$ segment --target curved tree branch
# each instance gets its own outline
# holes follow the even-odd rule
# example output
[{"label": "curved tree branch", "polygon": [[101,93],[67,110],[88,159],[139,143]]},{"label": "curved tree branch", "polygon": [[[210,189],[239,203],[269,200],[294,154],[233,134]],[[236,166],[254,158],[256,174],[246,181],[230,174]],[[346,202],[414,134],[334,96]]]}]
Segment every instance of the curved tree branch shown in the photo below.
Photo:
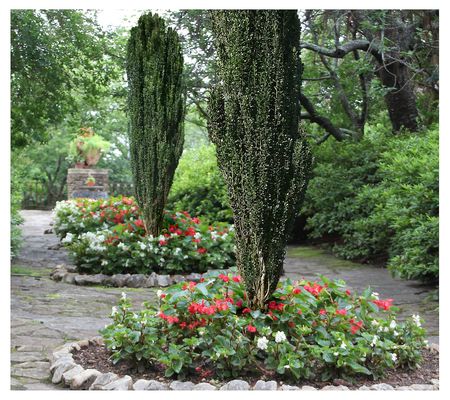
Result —
[{"label": "curved tree branch", "polygon": [[330,49],[320,46],[316,44],[301,42],[300,45],[300,49],[307,49],[315,52],[321,55],[326,56],[332,58],[343,58],[349,53],[358,50],[368,52],[373,55],[376,60],[382,63],[382,53],[379,49],[374,43],[367,40],[357,39],[358,40],[353,40],[336,47],[335,49]]},{"label": "curved tree branch", "polygon": [[[356,135],[356,132],[352,132],[347,130],[343,130],[334,126],[332,122],[328,118],[318,115],[313,105],[305,95],[301,93],[300,96],[300,103],[306,111],[306,113],[301,112],[300,119],[308,120],[317,124],[323,128],[327,133],[333,136],[336,140],[341,141],[347,138],[349,132]],[[319,140],[320,143],[326,140],[329,137],[327,136],[325,140]]]}]

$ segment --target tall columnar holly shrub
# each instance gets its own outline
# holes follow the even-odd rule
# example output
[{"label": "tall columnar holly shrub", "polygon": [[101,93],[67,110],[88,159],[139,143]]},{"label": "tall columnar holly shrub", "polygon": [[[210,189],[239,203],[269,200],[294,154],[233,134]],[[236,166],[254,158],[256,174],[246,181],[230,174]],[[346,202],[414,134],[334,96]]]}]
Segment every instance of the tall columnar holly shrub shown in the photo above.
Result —
[{"label": "tall columnar holly shrub", "polygon": [[209,131],[211,139],[217,146],[218,163],[227,185],[235,222],[237,266],[244,280],[250,304],[255,308],[261,308],[275,289],[282,272],[286,243],[296,214],[300,207],[306,187],[312,159],[309,148],[299,130],[299,109],[300,67],[299,45],[300,27],[296,11],[278,10],[212,11],[215,44],[218,55],[218,85],[212,89],[209,107],[210,118]]},{"label": "tall columnar holly shrub", "polygon": [[130,141],[131,163],[137,201],[142,210],[147,232],[155,235],[159,233],[162,225],[164,208],[182,150],[184,141],[183,122],[185,107],[185,93],[182,79],[183,59],[178,35],[173,29],[166,27],[164,20],[157,15],[146,14],[141,16],[136,27],[132,28],[127,49],[127,72],[129,89]]}]

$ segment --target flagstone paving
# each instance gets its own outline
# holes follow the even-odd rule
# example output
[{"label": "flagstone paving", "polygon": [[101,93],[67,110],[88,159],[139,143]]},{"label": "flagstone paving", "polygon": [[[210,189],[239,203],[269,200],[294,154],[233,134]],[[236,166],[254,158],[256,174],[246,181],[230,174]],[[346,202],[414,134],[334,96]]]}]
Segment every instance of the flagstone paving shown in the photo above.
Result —
[{"label": "flagstone paving", "polygon": [[[109,322],[107,316],[123,290],[137,305],[156,298],[156,289],[146,289],[87,287],[77,286],[54,281],[49,278],[49,273],[54,266],[63,263],[67,264],[71,262],[63,249],[51,249],[57,246],[58,240],[54,234],[43,234],[53,219],[50,211],[22,211],[25,221],[22,227],[24,239],[24,244],[20,254],[12,263],[11,276],[11,389],[20,390],[53,390],[61,388],[50,383],[48,356],[55,347],[66,342],[96,336],[99,329]],[[304,277],[314,280],[319,273],[331,278],[345,279],[352,290],[360,291],[369,285],[380,294],[380,298],[395,298],[395,304],[401,307],[400,318],[419,312],[426,321],[430,342],[438,342],[438,320],[437,303],[430,299],[434,288],[422,285],[418,282],[393,279],[385,269],[367,265],[362,265],[340,260],[322,250],[308,247],[293,247],[288,249],[288,256],[285,263],[285,275],[295,280]]]}]

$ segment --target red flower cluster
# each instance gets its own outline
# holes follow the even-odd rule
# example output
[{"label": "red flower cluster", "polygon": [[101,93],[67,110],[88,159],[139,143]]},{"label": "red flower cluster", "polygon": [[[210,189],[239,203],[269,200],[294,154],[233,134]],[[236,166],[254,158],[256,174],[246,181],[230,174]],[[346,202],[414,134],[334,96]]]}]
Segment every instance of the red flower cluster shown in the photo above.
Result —
[{"label": "red flower cluster", "polygon": [[314,283],[312,287],[308,284],[304,286],[304,289],[308,291],[310,293],[317,297],[323,289],[324,287],[316,283]]},{"label": "red flower cluster", "polygon": [[179,318],[175,316],[171,316],[167,315],[162,312],[161,312],[157,315],[164,320],[165,320],[170,324],[178,323],[179,322]]},{"label": "red flower cluster", "polygon": [[229,309],[228,303],[233,303],[233,300],[230,298],[223,300],[219,299],[214,302],[216,304],[207,306],[203,299],[201,303],[191,303],[188,307],[189,313],[194,314],[212,315],[219,311],[225,311]]},{"label": "red flower cluster", "polygon": [[294,288],[292,292],[294,295],[300,294],[301,293],[301,289],[299,288]]},{"label": "red flower cluster", "polygon": [[373,300],[372,302],[378,306],[380,308],[386,311],[389,310],[392,305],[393,301],[393,299],[388,299],[384,300]]},{"label": "red flower cluster", "polygon": [[338,309],[336,312],[337,315],[345,315],[347,314],[347,310],[345,309]]},{"label": "red flower cluster", "polygon": [[196,286],[196,282],[192,281],[191,281],[188,283],[183,284],[182,289],[182,290],[186,290],[188,289],[192,291],[195,287]]},{"label": "red flower cluster", "polygon": [[196,250],[197,252],[197,253],[201,254],[205,254],[207,251],[207,249],[202,247],[201,247]]},{"label": "red flower cluster", "polygon": [[218,277],[220,279],[224,282],[226,283],[230,281],[228,280],[230,280],[228,276],[223,274],[219,274]]},{"label": "red flower cluster", "polygon": [[253,326],[250,324],[249,324],[246,329],[248,330],[246,331],[253,333],[257,331],[257,328]]},{"label": "red flower cluster", "polygon": [[356,334],[361,328],[363,324],[363,322],[361,321],[356,322],[354,319],[350,319],[349,321],[351,325],[351,334]]},{"label": "red flower cluster", "polygon": [[268,307],[270,310],[274,310],[283,311],[285,304],[281,303],[278,303],[274,301],[270,301],[268,305]]}]

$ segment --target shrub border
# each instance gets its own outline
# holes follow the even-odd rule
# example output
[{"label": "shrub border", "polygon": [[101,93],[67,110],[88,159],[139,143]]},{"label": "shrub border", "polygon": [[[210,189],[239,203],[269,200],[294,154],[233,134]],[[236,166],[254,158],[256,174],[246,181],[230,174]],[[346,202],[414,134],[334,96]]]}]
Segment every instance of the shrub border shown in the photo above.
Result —
[{"label": "shrub border", "polygon": [[[52,354],[50,371],[53,384],[60,384],[73,390],[318,390],[311,386],[302,386],[302,387],[286,385],[280,382],[258,380],[254,386],[243,380],[235,379],[219,386],[210,382],[204,382],[197,384],[189,381],[183,382],[176,380],[166,383],[153,380],[146,380],[140,379],[135,381],[128,375],[121,377],[113,373],[102,373],[95,369],[85,369],[74,361],[72,352],[91,345],[104,345],[103,337],[97,336],[93,338],[68,343],[55,349]],[[402,386],[394,387],[388,384],[380,383],[369,386],[362,386],[356,390],[373,390],[377,391],[390,390],[439,390],[439,379],[432,379],[430,384],[413,384],[409,386]],[[354,390],[342,385],[336,386],[328,385],[320,390]],[[439,347],[436,343],[430,346],[430,351],[439,352]]]},{"label": "shrub border", "polygon": [[57,282],[61,281],[65,283],[73,284],[81,286],[98,285],[113,287],[146,288],[155,287],[166,287],[184,281],[191,281],[198,282],[203,276],[212,272],[219,274],[222,273],[226,274],[230,270],[208,270],[205,274],[197,273],[191,273],[187,275],[176,275],[158,274],[153,271],[150,275],[140,274],[116,274],[112,275],[98,274],[80,274],[76,272],[76,266],[67,266],[62,264],[57,266],[50,274],[50,278]]}]

